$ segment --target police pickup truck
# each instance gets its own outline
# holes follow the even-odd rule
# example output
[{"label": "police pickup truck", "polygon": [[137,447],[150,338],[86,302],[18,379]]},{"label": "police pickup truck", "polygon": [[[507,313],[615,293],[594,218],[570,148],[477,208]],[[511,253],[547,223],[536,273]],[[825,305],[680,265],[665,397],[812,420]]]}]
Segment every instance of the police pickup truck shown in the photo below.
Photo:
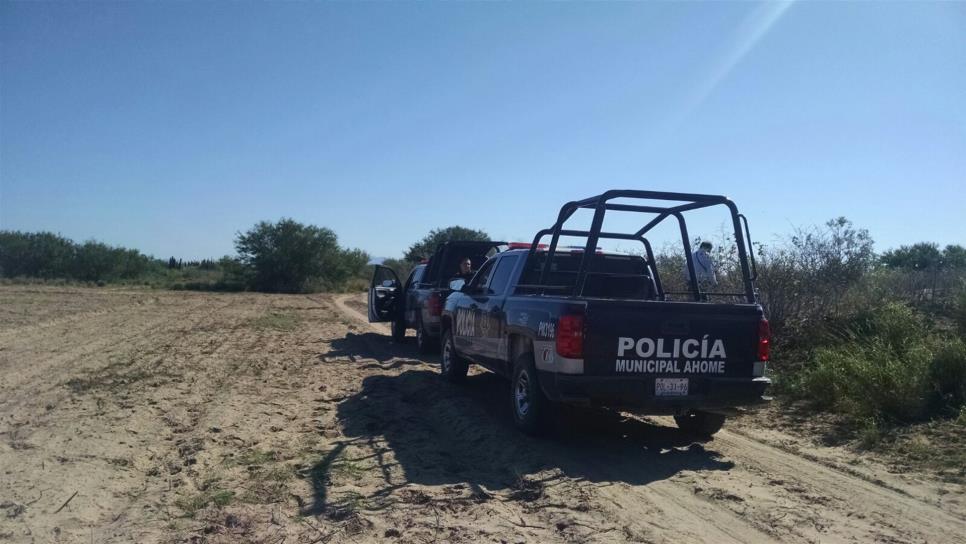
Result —
[{"label": "police pickup truck", "polygon": [[506,246],[505,242],[493,241],[448,241],[440,244],[427,261],[414,267],[404,283],[401,283],[395,269],[376,264],[370,284],[368,304],[368,317],[370,322],[389,322],[393,341],[400,342],[405,339],[407,329],[415,329],[417,346],[420,352],[429,353],[439,345],[440,319],[444,300],[451,293],[450,280],[459,270],[459,264],[464,258],[471,261],[473,270],[478,269],[488,258]]},{"label": "police pickup truck", "polygon": [[[464,379],[472,362],[511,380],[510,397],[515,425],[526,433],[539,433],[557,403],[611,407],[646,414],[671,414],[683,430],[708,437],[718,431],[734,408],[767,402],[763,395],[770,382],[764,375],[770,344],[769,325],[756,298],[754,257],[749,253],[750,243],[747,221],[731,201],[722,196],[627,190],[617,190],[564,205],[554,226],[539,232],[527,249],[511,249],[490,257],[469,282],[454,281],[441,315],[442,348],[441,373],[453,383]],[[726,207],[731,217],[740,265],[742,293],[704,293],[696,277],[684,212],[718,205]],[[689,292],[665,292],[646,233],[666,219],[678,222],[690,285]],[[651,220],[632,233],[601,231],[605,213],[615,211],[649,213]],[[642,242],[642,256],[599,252],[597,245],[603,238]],[[581,208],[594,210],[590,230],[569,230],[564,223]],[[586,238],[586,245],[578,250],[559,247],[560,236]],[[710,298],[719,296],[738,302],[717,303]],[[670,205],[639,205],[640,200]],[[549,246],[540,242],[549,235]]]}]

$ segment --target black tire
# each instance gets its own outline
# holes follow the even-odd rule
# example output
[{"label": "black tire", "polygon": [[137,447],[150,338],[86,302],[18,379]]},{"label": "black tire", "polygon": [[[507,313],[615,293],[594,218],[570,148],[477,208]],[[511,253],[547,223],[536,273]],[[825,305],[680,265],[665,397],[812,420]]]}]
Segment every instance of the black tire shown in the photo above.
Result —
[{"label": "black tire", "polygon": [[416,331],[416,342],[418,350],[421,354],[429,354],[434,352],[436,345],[432,338],[426,333],[422,323],[421,316],[417,320],[415,327]]},{"label": "black tire", "polygon": [[529,435],[539,435],[547,432],[550,410],[550,400],[546,398],[538,382],[538,375],[533,360],[533,353],[525,353],[517,357],[511,381],[510,393],[511,411],[515,425],[518,429]]},{"label": "black tire", "polygon": [[404,319],[400,317],[392,321],[390,325],[391,331],[391,337],[394,343],[403,343],[405,339],[406,335],[406,327]]},{"label": "black tire", "polygon": [[444,333],[443,340],[440,369],[441,375],[450,382],[457,383],[465,382],[469,366],[468,361],[459,355],[456,351],[451,330]]},{"label": "black tire", "polygon": [[722,427],[726,419],[724,415],[705,412],[691,412],[684,415],[678,415],[674,416],[675,422],[681,430],[694,435],[704,437],[710,437],[719,431]]}]

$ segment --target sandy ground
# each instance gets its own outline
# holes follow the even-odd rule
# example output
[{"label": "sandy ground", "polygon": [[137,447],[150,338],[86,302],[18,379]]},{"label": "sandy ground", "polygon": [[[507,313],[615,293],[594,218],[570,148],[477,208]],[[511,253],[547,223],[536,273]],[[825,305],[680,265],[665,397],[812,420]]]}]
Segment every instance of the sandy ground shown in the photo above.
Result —
[{"label": "sandy ground", "polygon": [[551,436],[535,440],[517,433],[510,424],[507,384],[489,373],[475,372],[464,386],[451,386],[438,378],[435,357],[421,358],[411,344],[392,345],[384,327],[365,323],[362,297],[239,295],[0,286],[0,542],[509,542],[966,542],[966,503],[962,486],[889,471],[885,465],[838,448],[823,448],[775,428],[765,430],[749,415],[729,425],[712,441],[696,444],[664,418],[640,418],[616,414],[586,414],[563,421]]}]

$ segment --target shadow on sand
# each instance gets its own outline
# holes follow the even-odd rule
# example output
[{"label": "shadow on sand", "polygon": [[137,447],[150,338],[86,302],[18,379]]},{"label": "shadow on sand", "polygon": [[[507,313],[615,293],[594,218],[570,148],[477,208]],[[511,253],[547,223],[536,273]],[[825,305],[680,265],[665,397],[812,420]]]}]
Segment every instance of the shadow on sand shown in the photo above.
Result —
[{"label": "shadow on sand", "polygon": [[346,359],[363,364],[365,369],[376,367],[387,370],[409,365],[422,365],[428,361],[419,357],[423,357],[412,342],[395,343],[390,341],[389,337],[381,334],[370,332],[360,333],[350,332],[344,337],[331,341],[329,351],[318,358],[324,362],[336,359]]},{"label": "shadow on sand", "polygon": [[348,358],[360,364],[393,370],[408,365],[419,365],[401,372],[372,375],[364,379],[361,390],[339,402],[336,415],[345,438],[312,469],[315,491],[314,504],[305,506],[305,514],[321,514],[333,505],[327,503],[327,486],[331,470],[348,445],[356,446],[372,454],[360,461],[375,465],[383,480],[379,490],[371,499],[378,499],[409,483],[438,486],[462,483],[482,497],[495,490],[517,491],[522,476],[549,470],[554,476],[550,479],[569,479],[593,483],[622,482],[638,486],[670,477],[681,471],[729,470],[734,464],[677,429],[610,412],[592,412],[563,408],[548,435],[537,439],[522,434],[512,426],[508,382],[491,373],[472,374],[463,385],[454,385],[442,380],[435,369],[427,368],[411,344],[391,344],[387,336],[370,333],[352,334],[332,344],[335,351],[326,356]]}]

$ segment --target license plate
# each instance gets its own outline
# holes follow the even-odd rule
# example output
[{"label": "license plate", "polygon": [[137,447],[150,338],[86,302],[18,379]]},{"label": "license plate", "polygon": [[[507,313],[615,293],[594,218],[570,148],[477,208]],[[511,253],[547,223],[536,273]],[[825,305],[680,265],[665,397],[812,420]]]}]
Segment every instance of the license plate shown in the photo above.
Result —
[{"label": "license plate", "polygon": [[689,383],[689,378],[655,378],[655,396],[684,396],[688,395]]}]

